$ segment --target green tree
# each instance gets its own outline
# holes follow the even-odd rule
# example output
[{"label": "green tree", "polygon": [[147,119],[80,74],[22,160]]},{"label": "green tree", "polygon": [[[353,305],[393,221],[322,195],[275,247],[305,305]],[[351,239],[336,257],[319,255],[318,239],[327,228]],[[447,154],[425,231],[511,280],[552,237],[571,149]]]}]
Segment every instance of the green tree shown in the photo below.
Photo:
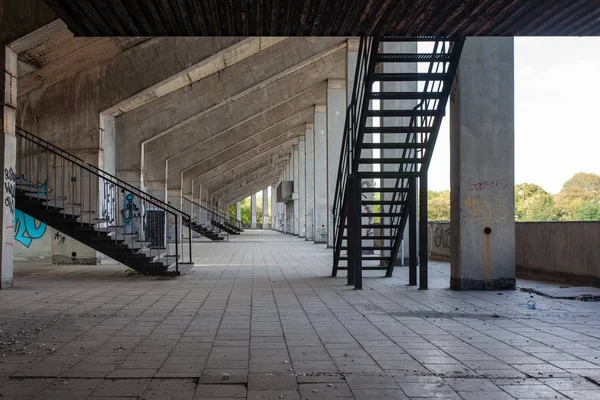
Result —
[{"label": "green tree", "polygon": [[450,191],[448,190],[436,192],[434,191],[428,191],[428,217],[429,221],[450,221]]},{"label": "green tree", "polygon": [[515,219],[518,221],[556,221],[561,219],[564,213],[560,207],[555,203],[553,196],[538,185],[530,183],[524,183],[515,185]]},{"label": "green tree", "polygon": [[600,220],[600,204],[591,202],[581,202],[579,206],[575,209],[573,217],[574,220],[583,221],[596,221]]},{"label": "green tree", "polygon": [[569,179],[563,186],[560,193],[556,197],[557,203],[564,209],[566,214],[565,219],[570,220],[579,220],[583,216],[590,218],[596,215],[594,211],[597,205],[600,204],[600,175],[589,173],[579,172]]},{"label": "green tree", "polygon": [[251,201],[250,197],[248,197],[240,201],[241,205],[241,220],[244,225],[250,225],[252,221],[251,218]]}]

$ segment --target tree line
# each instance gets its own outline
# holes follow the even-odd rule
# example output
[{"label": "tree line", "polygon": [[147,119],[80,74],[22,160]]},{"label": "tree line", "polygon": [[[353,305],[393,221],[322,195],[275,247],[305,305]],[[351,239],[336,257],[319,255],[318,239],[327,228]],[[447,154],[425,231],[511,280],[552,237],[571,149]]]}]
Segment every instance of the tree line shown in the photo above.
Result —
[{"label": "tree line", "polygon": [[[540,186],[533,183],[524,183],[515,185],[515,221],[600,221],[600,175],[591,173],[579,172],[564,183],[560,192],[555,195],[549,193]],[[429,220],[436,221],[450,221],[450,191],[428,191]]]},{"label": "tree line", "polygon": [[[564,183],[560,192],[555,195],[549,193],[540,186],[533,183],[524,183],[515,185],[515,221],[600,221],[600,175],[589,173],[579,172]],[[450,191],[444,191],[428,191],[428,212],[430,221],[450,221]],[[251,210],[250,197],[241,201],[241,208],[242,222],[248,226],[251,222]],[[262,225],[262,202],[260,197],[257,201],[257,219]],[[236,214],[235,205],[231,205],[230,214],[234,218]],[[379,200],[380,193],[374,193],[374,200]],[[379,206],[374,206],[372,212],[379,212]],[[374,218],[374,223],[380,222],[378,218]]]}]

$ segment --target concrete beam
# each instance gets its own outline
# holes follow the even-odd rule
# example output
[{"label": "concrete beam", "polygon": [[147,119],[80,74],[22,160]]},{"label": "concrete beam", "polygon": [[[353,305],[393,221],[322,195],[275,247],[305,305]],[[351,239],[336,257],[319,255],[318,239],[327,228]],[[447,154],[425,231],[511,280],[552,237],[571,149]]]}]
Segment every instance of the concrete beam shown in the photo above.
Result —
[{"label": "concrete beam", "polygon": [[253,170],[263,167],[278,161],[279,160],[289,158],[290,146],[282,146],[277,152],[266,157],[259,157],[250,162],[232,169],[223,174],[222,174],[204,182],[202,186],[210,190],[217,186],[221,186],[226,184],[235,179],[243,174],[246,174]]},{"label": "concrete beam", "polygon": [[264,169],[248,176],[242,181],[225,189],[220,189],[213,195],[226,197],[230,195],[239,191],[243,191],[245,187],[250,186],[256,182],[268,177],[274,178],[280,175],[283,171],[285,167],[286,163],[283,163],[275,168],[268,169]]},{"label": "concrete beam", "polygon": [[264,87],[275,81],[291,74],[304,67],[306,62],[314,62],[313,57],[325,57],[333,47],[345,46],[341,38],[329,38],[317,41],[306,38],[290,38],[284,41],[226,68],[210,75],[190,85],[162,97],[156,101],[127,113],[117,119],[117,128],[120,133],[118,145],[134,160],[119,159],[119,167],[125,169],[140,168],[142,146],[163,136],[178,135],[181,130],[196,126],[207,116],[222,109],[232,110],[231,104],[258,91],[264,91]]},{"label": "concrete beam", "polygon": [[271,146],[275,147],[280,145],[284,137],[292,130],[308,121],[312,121],[314,109],[313,106],[306,108],[290,117],[273,125],[259,133],[260,137],[260,142],[256,143],[253,139],[237,143],[214,155],[206,158],[189,168],[182,170],[182,177],[184,184],[183,188],[184,192],[188,192],[192,189],[189,185],[192,179],[197,179],[204,174],[209,172],[221,165],[233,160],[249,159],[269,150]]},{"label": "concrete beam", "polygon": [[[254,183],[247,186],[234,193],[224,195],[225,198],[230,198],[229,202],[236,202],[248,197],[250,195],[257,192],[266,186],[273,185],[278,181],[278,175],[274,176],[272,174],[259,179],[257,179]],[[278,173],[281,174],[281,172]]]},{"label": "concrete beam", "polygon": [[104,113],[115,117],[131,111],[168,95],[195,83],[209,76],[220,73],[223,70],[241,62],[277,44],[286,39],[286,37],[249,37],[238,42],[218,52],[154,85],[104,110]]},{"label": "concrete beam", "polygon": [[[229,147],[246,140],[255,145],[260,144],[260,132],[297,114],[298,110],[303,110],[312,106],[321,99],[325,97],[326,85],[321,83],[288,97],[286,100],[270,106],[263,110],[251,115],[247,118],[220,131],[204,140],[199,139],[186,150],[178,153],[171,157],[167,158],[169,169],[168,182],[171,187],[181,184],[177,173],[192,166],[205,158],[209,157]],[[152,179],[153,173],[152,166],[146,168],[150,180]],[[217,123],[227,125],[226,121]],[[219,118],[227,119],[225,115]],[[252,112],[245,109],[245,113]],[[155,157],[162,157],[158,153]],[[215,123],[213,120],[206,123]],[[268,138],[269,134],[263,135]]]},{"label": "concrete beam", "polygon": [[283,155],[281,156],[277,155],[269,158],[248,168],[244,168],[240,170],[233,171],[226,176],[222,176],[217,179],[204,183],[203,187],[210,191],[215,190],[215,188],[223,188],[232,183],[239,181],[242,177],[269,166],[280,164],[278,163],[289,161],[290,159],[289,155]]},{"label": "concrete beam", "polygon": [[233,189],[234,190],[243,186],[259,177],[264,175],[270,173],[275,170],[282,169],[288,162],[289,164],[289,159],[282,159],[277,161],[277,164],[270,164],[244,174],[238,177],[233,181],[226,185],[220,186],[216,189],[212,190],[208,189],[214,196],[219,196],[223,193]]},{"label": "concrete beam", "polygon": [[[160,180],[164,178],[165,171],[162,165],[163,161],[187,151],[194,146],[200,146],[207,141],[228,132],[235,127],[290,101],[292,99],[303,94],[312,88],[319,89],[319,85],[325,79],[330,78],[345,79],[345,44],[340,49],[284,78],[268,84],[263,90],[254,92],[233,102],[227,107],[207,113],[204,117],[192,124],[187,124],[168,134],[144,144],[144,168],[149,180]],[[288,103],[288,107],[281,107],[281,112],[288,108],[288,116],[293,115],[294,111]]]},{"label": "concrete beam", "polygon": [[[272,179],[272,180],[264,182],[257,183],[254,187],[248,189],[249,192],[252,192],[253,190],[258,191],[262,187],[264,187],[264,185],[271,186],[275,185],[278,181],[276,179]],[[234,202],[238,202],[248,197],[248,195],[246,194],[241,194],[229,201]]]},{"label": "concrete beam", "polygon": [[191,179],[191,183],[197,187],[205,182],[218,176],[228,170],[243,165],[248,165],[261,159],[278,153],[282,150],[291,145],[291,141],[302,134],[300,127],[294,127],[294,128],[270,142],[256,147],[249,151],[223,163],[218,157],[214,157],[205,161],[200,165],[188,171],[189,175],[184,172],[184,192],[186,192],[187,185],[189,181],[186,175],[189,176],[193,173],[202,172]]},{"label": "concrete beam", "polygon": [[[272,140],[278,135],[299,124],[309,118],[308,108],[325,98],[325,90],[323,85],[317,85],[295,95],[283,102],[274,105],[263,112],[258,113],[241,122],[215,134],[205,140],[200,140],[185,150],[167,159],[168,171],[167,181],[170,188],[177,188],[181,186],[180,172],[194,167],[201,161],[225,151],[235,146],[247,148],[251,148]],[[299,110],[305,111],[302,115],[298,115]],[[275,126],[278,128],[269,129]]]}]

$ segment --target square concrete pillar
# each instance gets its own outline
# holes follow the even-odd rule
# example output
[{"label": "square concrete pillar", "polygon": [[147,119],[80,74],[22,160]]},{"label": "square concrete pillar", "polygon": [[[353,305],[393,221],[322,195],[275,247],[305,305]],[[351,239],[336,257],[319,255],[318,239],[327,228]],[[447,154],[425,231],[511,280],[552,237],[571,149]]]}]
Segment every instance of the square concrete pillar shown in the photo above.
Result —
[{"label": "square concrete pillar", "polygon": [[459,290],[495,289],[515,289],[515,232],[514,207],[514,38],[469,38],[465,42],[451,98],[451,198],[451,288]]},{"label": "square concrete pillar", "polygon": [[306,238],[306,198],[305,194],[306,190],[306,147],[305,136],[299,137],[298,154],[298,191],[297,189],[298,197],[298,208],[299,230],[298,236],[301,238]]},{"label": "square concrete pillar", "polygon": [[0,120],[2,124],[0,128],[0,153],[2,157],[3,171],[1,175],[0,184],[3,189],[3,193],[0,216],[2,225],[2,235],[0,247],[1,251],[0,284],[1,289],[12,287],[13,283],[13,268],[14,248],[15,200],[14,196],[17,177],[16,172],[16,121],[17,99],[17,54],[7,47],[0,46],[0,63],[4,68],[0,75],[0,93],[2,102],[0,106]]},{"label": "square concrete pillar", "polygon": [[276,185],[270,187],[271,197],[270,196],[270,200],[271,208],[270,206],[271,216],[271,230],[276,230],[277,224],[277,214]]},{"label": "square concrete pillar", "polygon": [[299,145],[295,145],[293,148],[293,172],[294,190],[293,197],[294,205],[293,228],[293,233],[295,236],[299,236],[300,226],[299,201],[299,185],[300,187],[299,178]]},{"label": "square concrete pillar", "polygon": [[328,154],[327,149],[327,117],[326,113],[327,107],[324,105],[315,105],[314,130],[314,230],[314,239],[315,243],[327,243],[328,232],[328,217],[327,198],[328,194],[327,179],[328,164],[327,161]]},{"label": "square concrete pillar", "polygon": [[329,247],[333,247],[334,229],[333,208],[335,200],[335,193],[338,174],[346,112],[346,81],[339,79],[328,79],[327,98],[327,179],[328,193],[327,191],[328,225],[328,229],[327,242]]},{"label": "square concrete pillar", "polygon": [[256,213],[257,203],[256,194],[252,194],[251,199],[251,229],[257,229],[257,217]]},{"label": "square concrete pillar", "polygon": [[262,197],[263,218],[262,227],[265,231],[269,229],[268,222],[269,211],[268,210],[268,189],[263,189],[262,193],[263,199]]},{"label": "square concrete pillar", "polygon": [[236,205],[236,219],[240,221],[242,220],[241,209],[241,202],[237,202]]},{"label": "square concrete pillar", "polygon": [[315,187],[314,158],[314,124],[306,124],[305,129],[305,192],[303,197],[305,198],[305,228],[306,240],[314,241],[314,191]]}]

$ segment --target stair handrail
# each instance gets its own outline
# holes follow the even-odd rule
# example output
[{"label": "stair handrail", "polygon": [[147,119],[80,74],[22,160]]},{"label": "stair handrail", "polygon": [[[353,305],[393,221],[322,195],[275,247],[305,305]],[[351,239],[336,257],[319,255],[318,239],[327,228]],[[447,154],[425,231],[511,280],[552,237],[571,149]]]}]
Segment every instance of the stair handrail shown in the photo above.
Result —
[{"label": "stair handrail", "polygon": [[144,198],[159,207],[167,209],[173,214],[181,214],[183,217],[190,218],[190,216],[182,211],[171,205],[140,189],[105,171],[98,167],[84,161],[75,155],[23,129],[17,126],[16,131],[25,137],[45,147],[49,147],[49,149],[63,156],[83,168],[87,170],[91,169],[99,175],[106,176],[118,182],[123,188]]},{"label": "stair handrail", "polygon": [[379,40],[375,37],[360,37],[354,84],[349,106],[347,107],[337,179],[332,211],[334,223],[334,264],[337,264],[341,250],[345,217],[345,199],[347,179],[350,173],[357,171],[364,134],[364,126],[366,122],[370,101],[370,93],[372,92],[373,76],[379,44]]},{"label": "stair handrail", "polygon": [[[444,94],[441,101],[433,98],[433,102],[438,101],[438,108],[439,114],[435,116],[424,116],[420,117],[421,126],[428,125],[432,120],[435,124],[427,142],[432,141],[434,146],[441,124],[441,118],[437,118],[445,113],[445,109],[451,89],[451,82],[455,75],[458,62],[457,58],[461,54],[464,38],[441,37],[435,43],[432,54],[453,54],[449,61],[440,61],[432,60],[429,66],[428,73],[433,73],[434,64],[438,74],[440,65],[444,70],[446,65],[448,66],[447,75],[449,78],[443,82],[444,87],[440,81],[437,91]],[[399,247],[400,239],[400,234],[406,225],[408,213],[408,207],[403,207],[399,216],[392,217],[391,225],[396,225],[394,245],[388,267],[388,273],[395,261]],[[427,173],[433,151],[433,147],[430,149],[421,149],[421,166],[418,172],[423,175]],[[392,200],[398,202],[390,207],[390,212],[392,213],[400,207],[400,200],[408,200],[408,193],[397,190],[394,194]],[[396,178],[395,189],[407,189],[410,184],[410,180],[403,178]],[[417,163],[401,164],[399,168],[404,172],[416,172],[417,168]],[[432,99],[421,99],[419,103],[413,108],[414,110],[423,109],[423,105],[427,110]],[[422,91],[427,93],[431,83],[432,92],[437,80],[426,80]],[[410,127],[417,127],[418,117],[413,115],[409,124]],[[436,53],[441,42],[442,45],[441,53]],[[412,143],[417,143],[416,133],[413,138]],[[405,158],[407,149],[403,150],[402,158]],[[415,158],[420,149],[414,149]],[[408,134],[405,142],[409,144],[408,139]],[[449,42],[447,50],[446,47],[446,42]],[[425,139],[421,136],[421,143]],[[395,195],[402,196],[397,198]]]},{"label": "stair handrail", "polygon": [[[110,182],[116,186],[138,196],[145,201],[161,209],[175,217],[180,217],[191,221],[191,217],[167,203],[141,190],[105,171],[89,163],[87,163],[80,158],[65,150],[20,127],[16,127],[16,134],[64,158],[78,167],[105,180]],[[192,263],[191,234],[191,229],[188,242],[190,263]],[[179,235],[175,235],[175,246],[177,254],[180,240]],[[179,260],[177,256],[176,261],[176,269],[179,270]],[[176,226],[180,225],[177,220]],[[180,230],[176,228],[176,231]]]}]

